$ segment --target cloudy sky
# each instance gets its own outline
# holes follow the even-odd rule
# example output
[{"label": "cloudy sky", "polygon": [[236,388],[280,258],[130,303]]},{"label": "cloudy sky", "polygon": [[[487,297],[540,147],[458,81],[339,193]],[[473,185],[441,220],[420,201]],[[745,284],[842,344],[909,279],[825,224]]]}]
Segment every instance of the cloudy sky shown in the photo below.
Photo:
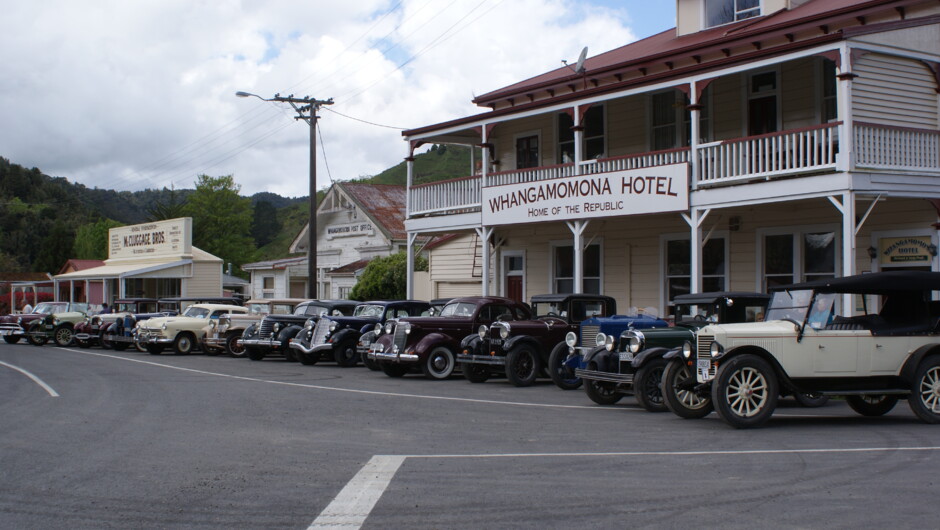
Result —
[{"label": "cloudy sky", "polygon": [[407,152],[400,131],[484,111],[469,102],[478,95],[561,66],[562,58],[574,62],[585,45],[591,56],[675,26],[674,1],[618,0],[283,0],[46,0],[34,2],[0,0],[4,20],[0,43],[0,158],[93,187],[130,191],[161,187],[192,188],[197,174],[234,175],[245,196],[264,190],[292,197],[307,195],[309,129],[287,105],[234,97],[236,90],[272,97],[275,93],[335,100],[335,104],[320,113],[322,151],[318,152],[318,181],[322,189],[333,181],[372,175],[400,162]]}]

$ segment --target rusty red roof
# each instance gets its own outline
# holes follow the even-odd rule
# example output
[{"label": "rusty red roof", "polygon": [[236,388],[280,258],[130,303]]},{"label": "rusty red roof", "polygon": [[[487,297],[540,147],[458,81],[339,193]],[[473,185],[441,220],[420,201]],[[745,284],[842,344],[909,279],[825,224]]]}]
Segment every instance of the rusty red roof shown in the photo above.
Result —
[{"label": "rusty red roof", "polygon": [[376,184],[345,182],[336,183],[357,205],[361,209],[378,224],[391,239],[400,240],[406,239],[407,235],[404,224],[406,204],[406,191],[404,186],[381,184]]},{"label": "rusty red roof", "polygon": [[0,272],[0,282],[47,282],[52,283],[53,280],[46,273],[38,272]]},{"label": "rusty red roof", "polygon": [[366,259],[358,260],[348,264],[332,269],[328,274],[353,274],[363,269],[368,265],[372,258]]},{"label": "rusty red roof", "polygon": [[104,260],[99,260],[69,259],[59,270],[57,274],[63,274],[68,271],[79,271],[104,266]]}]

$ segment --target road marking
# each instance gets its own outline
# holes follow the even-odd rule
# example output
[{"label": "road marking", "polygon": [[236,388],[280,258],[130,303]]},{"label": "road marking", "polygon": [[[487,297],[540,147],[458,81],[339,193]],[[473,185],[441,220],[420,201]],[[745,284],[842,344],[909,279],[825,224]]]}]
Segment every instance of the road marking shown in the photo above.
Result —
[{"label": "road marking", "polygon": [[922,447],[889,447],[814,449],[777,449],[755,450],[673,451],[599,452],[577,453],[514,453],[492,454],[449,454],[427,455],[399,455],[404,458],[426,459],[495,458],[546,457],[591,457],[620,456],[716,456],[739,455],[778,454],[848,453],[885,452],[940,451],[940,446],[926,446]]},{"label": "road marking", "polygon": [[[341,388],[319,385],[271,380],[226,374],[176,366],[107,354],[64,348],[59,348],[66,351],[88,355],[110,358],[187,372],[240,380],[313,389],[390,397],[408,398],[501,405],[509,405],[527,407],[561,409],[581,409],[597,411],[612,411],[621,413],[635,410],[621,408],[578,405],[570,405],[518,402],[455,397],[451,396],[438,396]],[[639,412],[644,409],[634,409]]]},{"label": "road marking", "polygon": [[26,370],[10,364],[0,361],[0,365],[2,365],[17,371],[25,375],[31,379],[37,384],[41,387],[52,397],[59,397],[59,394],[47,384],[39,378],[33,374]]},{"label": "road marking", "polygon": [[406,457],[398,456],[375,455],[347,484],[327,507],[320,514],[307,529],[341,528],[357,528],[361,527],[377,502],[387,488],[395,474],[404,461]]}]

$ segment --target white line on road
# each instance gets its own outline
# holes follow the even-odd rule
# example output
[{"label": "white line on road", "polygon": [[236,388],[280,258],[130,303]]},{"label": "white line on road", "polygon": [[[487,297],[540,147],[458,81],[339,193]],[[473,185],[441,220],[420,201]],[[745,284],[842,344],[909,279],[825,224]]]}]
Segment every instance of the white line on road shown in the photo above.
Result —
[{"label": "white line on road", "polygon": [[395,456],[375,455],[347,484],[327,507],[320,514],[307,529],[340,528],[360,528],[406,458],[402,456]]},{"label": "white line on road", "polygon": [[801,454],[824,453],[855,453],[880,452],[940,451],[940,446],[932,446],[918,447],[884,447],[862,448],[845,448],[789,449],[745,450],[683,451],[655,451],[564,453],[514,453],[492,454],[449,454],[427,455],[399,455],[405,458],[440,459],[479,458],[510,458],[533,457],[582,457],[631,456],[704,456],[746,455],[765,454]]},{"label": "white line on road", "polygon": [[59,397],[59,394],[47,384],[39,378],[33,374],[26,370],[10,364],[0,361],[0,365],[2,365],[24,374],[45,390],[51,397]]}]

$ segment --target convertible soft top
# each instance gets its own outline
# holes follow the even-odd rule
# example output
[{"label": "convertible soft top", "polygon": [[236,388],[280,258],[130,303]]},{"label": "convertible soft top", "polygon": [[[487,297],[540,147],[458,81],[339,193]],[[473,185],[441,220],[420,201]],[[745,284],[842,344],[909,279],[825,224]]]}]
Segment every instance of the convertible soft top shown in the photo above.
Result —
[{"label": "convertible soft top", "polygon": [[895,292],[940,291],[940,272],[920,271],[887,271],[880,272],[785,285],[772,288],[773,291],[790,290],[807,290],[812,289],[818,292],[833,293],[866,294],[882,294]]}]

